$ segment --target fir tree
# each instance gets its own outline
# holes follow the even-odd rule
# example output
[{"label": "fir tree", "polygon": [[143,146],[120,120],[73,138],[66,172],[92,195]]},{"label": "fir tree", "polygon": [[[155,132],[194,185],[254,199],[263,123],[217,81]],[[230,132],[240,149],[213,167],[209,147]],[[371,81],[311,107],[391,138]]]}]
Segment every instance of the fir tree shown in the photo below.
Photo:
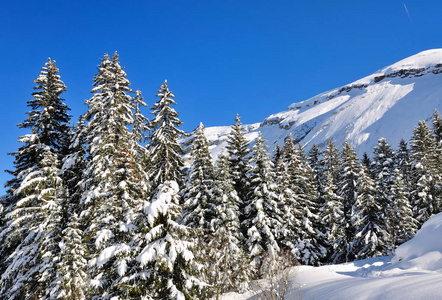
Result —
[{"label": "fir tree", "polygon": [[230,159],[231,173],[233,177],[234,185],[236,191],[241,201],[240,210],[240,221],[244,221],[243,213],[245,206],[245,202],[247,199],[250,191],[248,174],[250,170],[249,157],[249,151],[248,147],[249,143],[245,137],[245,132],[240,121],[239,115],[237,114],[235,119],[235,123],[231,127],[231,132],[228,137],[227,144],[227,151]]},{"label": "fir tree", "polygon": [[41,143],[48,146],[58,154],[62,155],[67,145],[67,134],[69,131],[69,123],[71,116],[66,113],[70,110],[63,101],[61,94],[66,91],[66,86],[60,78],[59,71],[56,66],[56,62],[48,58],[48,61],[42,69],[39,77],[34,81],[36,85],[34,88],[33,99],[28,102],[28,106],[33,109],[28,113],[29,117],[18,127],[31,129],[35,129]]},{"label": "fir tree", "polygon": [[352,223],[355,228],[355,238],[351,246],[352,251],[357,259],[363,259],[378,256],[384,256],[390,253],[391,250],[390,235],[385,225],[387,221],[385,218],[384,209],[376,199],[376,192],[375,184],[368,174],[367,170],[363,168],[359,176],[357,185],[358,191],[358,195],[354,207],[354,211],[352,217]]},{"label": "fir tree", "polygon": [[[393,231],[391,224],[390,219],[395,213],[394,209],[396,208],[394,204],[395,192],[392,188],[393,184],[398,181],[396,167],[394,163],[395,155],[394,151],[384,138],[378,140],[378,145],[374,148],[373,163],[373,176],[375,180],[376,195],[375,196],[377,203],[381,208],[380,214],[383,214],[379,218],[385,221],[382,223],[377,223],[378,229],[390,233]],[[382,241],[386,243],[384,250],[385,250],[384,255],[389,255],[393,247],[394,240]]]},{"label": "fir tree", "polygon": [[27,299],[33,297],[41,298],[49,295],[51,288],[50,284],[53,280],[55,265],[58,260],[58,243],[60,239],[61,230],[59,226],[61,219],[61,207],[60,202],[64,195],[62,179],[56,174],[60,171],[57,167],[58,159],[48,146],[41,145],[35,135],[24,136],[25,142],[38,144],[40,149],[38,158],[39,164],[26,175],[20,186],[14,193],[19,200],[15,205],[13,210],[6,215],[7,222],[1,233],[0,237],[5,245],[16,245],[6,259],[7,267],[0,278],[0,296],[9,299]]},{"label": "fir tree", "polygon": [[340,227],[338,231],[344,234],[338,237],[337,237],[333,245],[334,252],[331,257],[333,263],[347,262],[352,260],[355,256],[352,247],[352,242],[354,239],[355,234],[352,222],[352,212],[353,206],[356,202],[358,195],[357,184],[361,171],[361,166],[358,158],[354,150],[346,140],[341,155],[340,177],[338,183],[338,195],[342,198],[343,206],[342,204],[343,219],[337,221]]},{"label": "fir tree", "polygon": [[432,132],[436,139],[436,143],[438,143],[439,144],[442,140],[442,119],[437,109],[435,111],[432,118]]},{"label": "fir tree", "polygon": [[[28,112],[28,118],[17,127],[33,130],[31,134],[24,135],[19,139],[23,145],[15,152],[11,154],[15,156],[14,166],[15,170],[7,172],[14,177],[4,185],[9,189],[4,205],[5,209],[0,239],[2,246],[0,252],[0,268],[2,272],[1,295],[13,298],[25,297],[30,294],[39,295],[44,295],[48,286],[43,282],[37,282],[43,279],[50,282],[53,265],[57,259],[56,239],[60,236],[60,202],[65,197],[63,185],[57,175],[65,149],[67,132],[70,117],[67,113],[68,109],[60,95],[67,89],[60,79],[59,72],[54,62],[49,59],[39,76],[35,81],[33,99],[28,101],[28,105],[32,110]],[[35,273],[40,269],[40,274]]]},{"label": "fir tree", "polygon": [[62,233],[63,238],[59,244],[60,251],[59,255],[60,259],[56,266],[56,275],[51,287],[50,298],[59,298],[69,300],[81,300],[85,299],[89,288],[88,284],[87,263],[86,257],[87,251],[86,246],[82,238],[83,232],[80,227],[81,225],[77,214],[73,213],[70,217],[70,220],[66,227]]},{"label": "fir tree", "polygon": [[147,146],[148,150],[148,155],[151,161],[151,172],[150,177],[154,188],[158,185],[166,181],[173,180],[181,183],[183,179],[182,169],[183,165],[183,161],[181,157],[183,150],[177,141],[179,136],[185,133],[178,128],[182,123],[178,118],[178,113],[170,106],[177,103],[172,99],[175,97],[169,89],[166,80],[158,92],[157,96],[159,99],[152,108],[152,113],[156,116],[150,121],[151,131],[149,138],[149,142]]},{"label": "fir tree", "polygon": [[240,291],[246,287],[251,275],[249,259],[243,249],[244,238],[242,234],[238,216],[239,210],[239,198],[233,186],[232,177],[230,173],[230,165],[229,158],[225,155],[220,155],[217,161],[216,176],[214,192],[214,196],[217,200],[215,217],[212,221],[212,229],[209,234],[208,241],[204,254],[207,259],[206,276],[207,282],[212,286],[217,297],[222,293],[233,291]]},{"label": "fir tree", "polygon": [[196,245],[187,238],[190,234],[189,228],[177,223],[181,211],[178,198],[179,188],[175,181],[168,181],[163,184],[159,185],[150,202],[145,201],[143,219],[147,221],[146,230],[136,241],[141,245],[137,248],[141,249],[137,256],[138,272],[131,276],[123,279],[124,282],[133,282],[127,294],[137,299],[144,297],[156,299],[192,299],[200,293],[204,285],[195,275],[197,271],[197,267],[192,249]]},{"label": "fir tree", "polygon": [[434,171],[436,167],[434,163],[435,143],[435,139],[426,123],[422,121],[414,129],[410,144],[411,144],[411,154],[410,156],[412,172],[411,177],[411,196],[414,215],[420,224],[422,224],[434,214],[439,212],[440,200],[437,196],[434,179]]},{"label": "fir tree", "polygon": [[295,200],[290,200],[294,206],[292,209],[294,219],[298,221],[300,226],[294,228],[294,244],[296,248],[295,257],[300,263],[313,265],[318,264],[322,257],[326,254],[326,250],[322,242],[323,234],[317,230],[317,225],[319,221],[319,212],[316,194],[316,189],[311,170],[306,159],[301,147],[297,149],[293,144],[293,139],[289,136],[285,139],[284,150],[284,159],[286,163],[287,172],[290,179],[290,186],[295,196]]},{"label": "fir tree", "polygon": [[204,134],[204,125],[201,123],[195,130],[193,136],[194,136],[191,148],[192,164],[190,170],[188,183],[184,195],[185,210],[184,210],[182,222],[186,225],[193,228],[199,228],[205,231],[211,229],[211,222],[214,217],[216,204],[214,201],[213,193],[214,185],[214,168],[211,162],[211,156],[209,151],[207,139]]},{"label": "fir tree", "polygon": [[137,185],[138,170],[134,167],[138,158],[131,151],[134,147],[134,140],[128,129],[133,122],[133,106],[132,97],[127,93],[132,93],[127,76],[120,64],[118,56],[116,52],[110,59],[107,53],[98,68],[98,73],[94,79],[93,97],[85,103],[90,107],[85,117],[89,121],[85,130],[87,147],[89,155],[82,185],[84,191],[81,199],[84,209],[81,215],[81,222],[87,224],[84,232],[86,241],[89,246],[89,273],[92,278],[91,283],[94,288],[93,294],[103,297],[120,296],[125,295],[125,290],[120,287],[121,280],[128,270],[132,259],[131,252],[131,243],[135,228],[133,224],[141,209],[143,195]]},{"label": "fir tree", "polygon": [[417,232],[418,223],[413,214],[412,207],[409,201],[409,194],[403,181],[402,176],[399,170],[395,168],[394,175],[394,179],[390,187],[391,193],[391,209],[388,218],[390,225],[390,233],[393,246],[393,249],[412,238]]},{"label": "fir tree", "polygon": [[336,147],[331,139],[329,139],[326,147],[323,153],[323,157],[321,162],[322,170],[320,177],[322,189],[322,196],[321,194],[323,205],[320,213],[320,217],[327,243],[327,254],[324,260],[329,263],[330,258],[334,251],[333,246],[337,239],[342,236],[344,232],[342,224],[343,220],[343,200],[338,194],[338,189],[337,185],[339,180],[340,156],[339,150]]},{"label": "fir tree", "polygon": [[247,229],[247,236],[246,245],[255,266],[260,274],[267,271],[259,269],[265,266],[264,262],[264,258],[268,256],[272,261],[280,250],[277,241],[278,231],[282,226],[281,214],[278,207],[278,201],[276,191],[277,186],[274,181],[273,165],[267,154],[267,148],[264,140],[260,134],[252,150],[251,162],[254,164],[251,174],[250,182],[251,186],[251,192],[246,203],[243,217],[244,219],[242,226]]}]

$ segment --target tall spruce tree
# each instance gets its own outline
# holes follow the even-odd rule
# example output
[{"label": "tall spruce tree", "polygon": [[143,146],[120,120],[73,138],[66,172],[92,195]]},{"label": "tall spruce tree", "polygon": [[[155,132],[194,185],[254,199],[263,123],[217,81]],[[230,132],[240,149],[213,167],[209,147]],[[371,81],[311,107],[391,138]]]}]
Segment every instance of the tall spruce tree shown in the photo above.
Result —
[{"label": "tall spruce tree", "polygon": [[185,208],[183,214],[182,222],[186,225],[193,228],[198,228],[204,230],[203,235],[207,234],[207,231],[212,229],[212,220],[217,212],[215,212],[216,204],[215,199],[213,195],[214,191],[214,167],[211,161],[208,142],[204,134],[204,127],[201,122],[193,134],[193,139],[190,152],[192,157],[192,162],[190,170],[188,183],[184,195]]},{"label": "tall spruce tree", "polygon": [[352,217],[352,223],[355,228],[355,235],[351,247],[356,259],[364,259],[376,256],[384,256],[390,254],[391,248],[390,234],[386,227],[387,220],[384,212],[384,208],[376,198],[377,190],[376,192],[375,183],[370,177],[365,167],[363,167],[359,176],[357,185],[358,192],[357,199],[354,205]]},{"label": "tall spruce tree", "polygon": [[333,246],[338,237],[343,236],[343,226],[341,226],[344,219],[343,216],[343,202],[342,197],[338,195],[338,186],[340,162],[340,154],[338,150],[330,138],[323,153],[323,157],[321,162],[322,170],[320,177],[322,188],[323,205],[320,213],[320,217],[327,242],[327,254],[323,261],[330,262],[330,258],[334,251]]},{"label": "tall spruce tree", "polygon": [[416,234],[418,227],[418,222],[414,217],[412,207],[409,200],[409,193],[402,178],[401,172],[396,168],[394,171],[393,178],[394,178],[390,187],[391,203],[390,215],[388,217],[389,227],[393,249],[412,238]]},{"label": "tall spruce tree", "polygon": [[235,123],[231,127],[231,132],[228,137],[227,144],[227,150],[230,160],[231,171],[235,189],[241,201],[240,208],[240,222],[244,221],[243,212],[250,190],[249,185],[249,175],[250,169],[249,156],[250,150],[248,149],[249,143],[245,137],[245,131],[240,121],[238,113],[235,118]]},{"label": "tall spruce tree", "polygon": [[358,195],[357,183],[361,173],[361,165],[355,151],[354,150],[347,141],[344,144],[341,154],[341,158],[340,177],[338,183],[338,194],[342,199],[343,220],[338,220],[340,228],[338,230],[343,233],[341,236],[337,237],[333,245],[334,252],[331,257],[332,263],[348,262],[355,258],[355,254],[352,247],[352,242],[355,236],[355,230],[352,221],[352,212],[353,207],[356,202]]},{"label": "tall spruce tree", "polygon": [[129,80],[119,62],[119,57],[116,52],[111,58],[106,54],[102,60],[94,80],[93,97],[85,102],[89,109],[84,118],[89,121],[86,127],[86,136],[87,150],[89,155],[84,175],[82,202],[84,209],[80,217],[87,226],[84,232],[86,241],[89,246],[89,273],[92,279],[90,284],[94,287],[93,294],[101,297],[126,296],[126,292],[120,285],[122,278],[130,266],[129,262],[133,259],[130,245],[135,229],[133,223],[141,209],[142,203],[142,195],[136,185],[136,176],[134,166],[138,158],[132,154],[134,140],[128,129],[133,122],[133,105]]},{"label": "tall spruce tree", "polygon": [[438,168],[434,164],[435,143],[435,139],[428,126],[424,121],[420,121],[413,132],[410,144],[411,148],[410,161],[411,159],[411,196],[414,214],[415,217],[421,225],[434,214],[439,212],[440,200],[437,196],[434,170]]},{"label": "tall spruce tree", "polygon": [[[28,113],[28,118],[17,127],[33,130],[32,133],[22,136],[19,141],[23,144],[17,151],[11,154],[15,157],[14,165],[15,169],[7,172],[14,177],[4,185],[9,189],[4,205],[5,209],[2,229],[0,233],[0,238],[2,245],[0,252],[0,268],[2,272],[1,295],[11,297],[23,297],[31,295],[44,295],[48,286],[38,280],[49,274],[52,267],[51,260],[55,263],[57,250],[55,246],[49,242],[59,237],[59,231],[60,203],[65,196],[63,186],[57,175],[65,149],[70,116],[67,114],[68,108],[61,97],[66,88],[59,75],[55,62],[49,58],[35,82],[33,97],[27,104],[32,109]],[[35,253],[35,257],[27,257],[26,253]],[[41,273],[37,274],[36,268],[41,268]],[[44,258],[36,257],[45,254]],[[49,277],[44,278],[50,281]]]},{"label": "tall spruce tree", "polygon": [[[377,223],[377,225],[380,229],[392,235],[393,231],[391,220],[397,208],[394,203],[396,190],[392,190],[392,186],[400,179],[396,177],[397,175],[395,161],[395,155],[394,151],[384,138],[378,140],[378,145],[374,147],[373,162],[373,176],[375,180],[376,195],[375,196],[377,203],[381,208],[380,214],[383,215],[379,218],[385,221],[381,223]],[[393,239],[389,239],[382,241],[388,245],[384,245],[385,255],[389,255],[393,249]]]},{"label": "tall spruce tree", "polygon": [[26,176],[18,189],[14,191],[14,195],[19,199],[12,210],[6,216],[7,223],[0,234],[3,244],[13,246],[5,259],[6,267],[0,278],[0,297],[7,299],[18,299],[43,298],[49,296],[51,288],[50,284],[53,280],[55,265],[59,259],[58,254],[59,250],[58,245],[61,234],[61,200],[64,196],[64,191],[62,181],[58,174],[58,158],[48,146],[41,145],[36,135],[27,135],[21,141],[39,145],[38,165],[33,168]]},{"label": "tall spruce tree", "polygon": [[140,226],[142,233],[133,240],[137,243],[137,261],[136,272],[122,279],[127,287],[127,298],[139,299],[143,297],[147,299],[192,299],[200,295],[205,284],[196,277],[198,270],[201,266],[197,263],[192,249],[197,245],[189,239],[189,235],[193,235],[190,228],[178,223],[181,212],[181,208],[179,204],[179,185],[174,181],[168,181],[158,186],[150,201],[144,201],[144,212],[139,223],[146,222],[145,226]]},{"label": "tall spruce tree", "polygon": [[294,218],[299,225],[294,228],[294,244],[296,248],[295,254],[298,261],[303,264],[317,265],[326,253],[326,249],[321,241],[323,237],[322,233],[317,230],[319,219],[319,214],[316,190],[311,170],[301,147],[297,149],[293,143],[293,137],[289,136],[285,138],[284,151],[284,158],[290,182],[290,187],[293,191],[295,198],[292,202],[293,206],[292,211]]},{"label": "tall spruce tree", "polygon": [[242,224],[243,228],[247,230],[246,241],[246,246],[253,261],[253,263],[259,275],[266,273],[267,264],[275,259],[280,249],[277,243],[279,231],[282,226],[281,212],[279,211],[277,194],[276,191],[277,187],[274,179],[273,168],[273,164],[268,155],[267,147],[261,134],[252,149],[252,155],[250,161],[254,166],[251,171],[250,184],[250,193],[244,209],[244,219]]},{"label": "tall spruce tree", "polygon": [[186,134],[178,128],[182,123],[178,118],[178,114],[171,106],[177,103],[172,99],[175,97],[169,89],[166,80],[160,88],[157,95],[159,99],[152,108],[152,113],[156,116],[150,121],[151,131],[149,137],[149,142],[147,146],[149,159],[151,160],[150,165],[150,178],[153,188],[166,181],[173,180],[181,184],[183,180],[183,172],[182,174],[183,161],[181,155],[183,151],[180,145],[177,141],[180,135]]},{"label": "tall spruce tree", "polygon": [[218,157],[216,165],[214,196],[216,200],[216,211],[212,224],[212,229],[209,234],[207,245],[204,254],[207,259],[206,275],[204,277],[214,290],[215,297],[219,297],[221,293],[233,291],[240,291],[247,287],[247,283],[251,276],[251,270],[248,256],[243,249],[245,239],[242,234],[238,216],[240,200],[234,188],[232,177],[230,173],[230,164],[228,156],[222,154]]}]

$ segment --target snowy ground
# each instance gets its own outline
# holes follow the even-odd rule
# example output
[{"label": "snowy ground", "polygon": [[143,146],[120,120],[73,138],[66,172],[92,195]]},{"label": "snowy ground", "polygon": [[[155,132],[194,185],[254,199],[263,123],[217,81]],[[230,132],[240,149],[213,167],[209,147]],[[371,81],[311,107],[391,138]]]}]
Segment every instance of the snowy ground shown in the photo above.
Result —
[{"label": "snowy ground", "polygon": [[[295,269],[292,277],[293,289],[286,299],[318,300],[325,299],[355,300],[360,299],[442,299],[442,212],[426,222],[415,238],[399,247],[394,257],[380,257],[343,264],[318,267],[302,266]],[[224,295],[223,299],[241,300],[246,299],[258,299],[253,296],[256,292],[250,292],[243,294],[236,294],[232,293]]]}]

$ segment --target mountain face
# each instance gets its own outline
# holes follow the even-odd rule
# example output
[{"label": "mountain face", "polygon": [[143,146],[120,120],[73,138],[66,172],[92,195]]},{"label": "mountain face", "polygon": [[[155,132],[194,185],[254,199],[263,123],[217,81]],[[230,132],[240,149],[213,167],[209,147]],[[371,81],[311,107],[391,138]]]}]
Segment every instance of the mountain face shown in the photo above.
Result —
[{"label": "mountain face", "polygon": [[[314,143],[323,149],[330,137],[339,148],[347,139],[361,157],[364,151],[370,155],[379,138],[384,137],[390,145],[396,148],[403,137],[408,142],[414,128],[420,120],[429,120],[436,109],[442,112],[442,49],[435,49],[422,52],[384,68],[369,76],[342,87],[325,92],[302,102],[291,104],[286,111],[272,114],[260,123],[251,125],[245,125],[248,140],[254,140],[260,131],[272,149],[276,148],[276,144],[282,145],[286,136],[291,134],[295,141],[305,146],[307,151]],[[212,154],[215,158],[226,147],[226,140],[230,130],[230,126],[206,128],[206,135],[209,141]]]}]

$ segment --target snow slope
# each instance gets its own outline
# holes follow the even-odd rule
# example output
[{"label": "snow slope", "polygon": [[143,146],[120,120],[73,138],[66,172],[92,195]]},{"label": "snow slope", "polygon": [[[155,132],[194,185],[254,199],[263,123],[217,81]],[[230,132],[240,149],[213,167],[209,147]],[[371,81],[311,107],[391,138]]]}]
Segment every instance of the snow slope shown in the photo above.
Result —
[{"label": "snow slope", "polygon": [[[337,265],[330,265],[319,267],[302,266],[295,268],[292,278],[292,290],[286,299],[319,300],[324,299],[349,300],[372,299],[398,300],[413,299],[442,299],[442,239],[442,212],[426,222],[413,239],[397,248],[395,257],[379,257]],[[254,291],[243,294],[232,293],[224,295],[224,299],[235,299],[239,300],[248,299],[255,299],[253,295],[260,291],[259,284]]]},{"label": "snow slope", "polygon": [[[384,68],[371,75],[347,85],[318,95],[307,100],[290,105],[286,111],[270,115],[260,123],[247,126],[248,133],[247,138],[251,140],[255,139],[259,130],[268,141],[268,145],[273,148],[278,144],[282,144],[285,137],[291,133],[295,140],[309,147],[314,144],[324,147],[328,139],[332,138],[337,146],[341,146],[347,139],[360,155],[364,152],[371,154],[373,147],[381,137],[386,138],[388,143],[396,147],[402,137],[408,141],[414,128],[420,120],[429,120],[435,109],[442,111],[442,49],[435,49],[422,52]],[[229,132],[229,126],[206,128],[206,134],[210,144],[212,153],[216,157],[225,145],[226,136]]]}]

